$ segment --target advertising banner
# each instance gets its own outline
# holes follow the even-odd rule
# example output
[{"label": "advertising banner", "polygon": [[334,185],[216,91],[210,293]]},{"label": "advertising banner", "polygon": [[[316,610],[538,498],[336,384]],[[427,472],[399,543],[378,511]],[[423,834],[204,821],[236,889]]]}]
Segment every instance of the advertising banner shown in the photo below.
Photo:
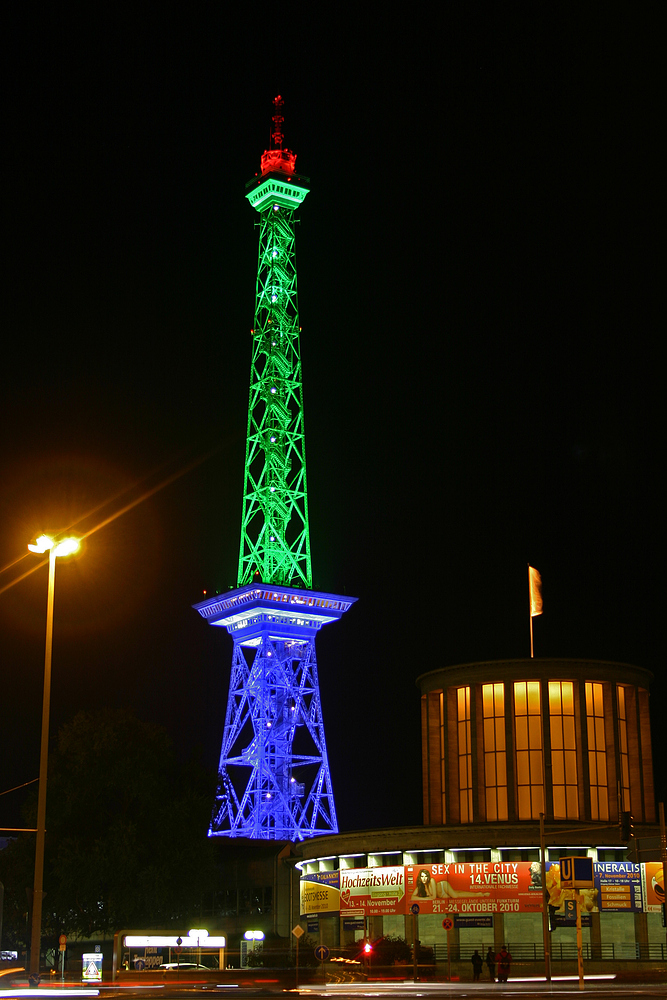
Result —
[{"label": "advertising banner", "polygon": [[406,866],[406,893],[409,900],[418,902],[421,913],[486,914],[510,912],[539,912],[542,907],[542,890],[540,864],[535,862],[499,862],[429,864],[417,866]]},{"label": "advertising banner", "polygon": [[339,911],[339,887],[340,871],[326,871],[302,875],[300,882],[300,911],[301,915],[316,913]]},{"label": "advertising banner", "polygon": [[[580,890],[582,898],[582,914],[601,912],[641,912],[643,908],[642,876],[640,864],[632,862],[595,862],[593,866],[594,878],[594,887]],[[552,914],[560,918],[565,918],[565,903],[575,899],[575,890],[562,888],[560,882],[560,864],[556,862],[547,862],[546,886],[549,894],[549,908]]]},{"label": "advertising banner", "polygon": [[464,915],[456,914],[454,917],[454,926],[457,928],[493,928],[493,915],[486,916]]},{"label": "advertising banner", "polygon": [[340,870],[340,915],[345,917],[390,914],[389,915],[406,913],[405,887],[405,870],[403,866]]},{"label": "advertising banner", "polygon": [[[483,916],[507,912],[540,912],[542,907],[541,867],[539,862],[448,863],[338,870],[302,875],[300,887],[301,915],[339,911],[343,918],[361,918],[369,915],[406,914],[416,904],[422,914]],[[619,861],[593,863],[594,886],[580,890],[582,901],[582,916],[600,912],[659,912],[665,899],[661,864]],[[546,883],[552,927],[569,920],[566,903],[574,901],[576,890],[561,888],[559,862],[546,862]]]},{"label": "advertising banner", "polygon": [[351,918],[345,918],[343,921],[344,930],[348,931],[365,930],[365,921],[363,917],[353,917]]},{"label": "advertising banner", "polygon": [[660,912],[665,901],[663,873],[663,867],[661,862],[647,862],[642,865],[642,887],[644,899],[644,907],[646,912]]}]

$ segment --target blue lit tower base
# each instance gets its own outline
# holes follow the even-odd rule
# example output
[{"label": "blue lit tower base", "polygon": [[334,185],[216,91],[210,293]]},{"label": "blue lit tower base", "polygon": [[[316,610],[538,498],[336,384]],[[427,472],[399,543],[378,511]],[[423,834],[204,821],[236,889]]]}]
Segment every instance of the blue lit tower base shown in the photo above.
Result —
[{"label": "blue lit tower base", "polygon": [[338,620],[356,599],[313,591],[257,582],[214,597],[193,606],[209,624],[226,627],[234,641],[231,675],[219,769],[219,782],[209,835],[293,841],[338,831],[321,709],[314,636],[323,625]]}]

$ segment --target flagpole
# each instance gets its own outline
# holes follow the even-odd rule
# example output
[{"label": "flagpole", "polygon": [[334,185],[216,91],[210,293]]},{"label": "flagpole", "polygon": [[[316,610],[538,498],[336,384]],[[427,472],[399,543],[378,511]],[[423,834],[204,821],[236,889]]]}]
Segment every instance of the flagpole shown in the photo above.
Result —
[{"label": "flagpole", "polygon": [[532,613],[530,615],[530,652],[531,658],[534,658],[533,639]]}]

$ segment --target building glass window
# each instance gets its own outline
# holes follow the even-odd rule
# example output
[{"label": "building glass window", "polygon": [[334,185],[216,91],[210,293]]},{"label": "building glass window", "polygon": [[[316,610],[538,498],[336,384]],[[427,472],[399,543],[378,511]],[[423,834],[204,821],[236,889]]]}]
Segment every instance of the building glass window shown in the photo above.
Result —
[{"label": "building glass window", "polygon": [[539,681],[515,681],[514,686],[514,710],[518,816],[520,820],[539,819],[539,814],[544,811],[543,776],[543,749],[540,686]]},{"label": "building glass window", "polygon": [[574,700],[574,686],[572,681],[548,681],[551,748],[553,806],[554,819],[578,819],[579,815]]},{"label": "building glass window", "polygon": [[500,857],[503,862],[514,862],[518,861],[529,862],[540,861],[540,852],[539,848],[529,848],[519,849],[505,848],[500,850]]},{"label": "building glass window", "polygon": [[456,849],[451,852],[456,863],[461,863],[478,864],[491,862],[491,849],[461,850]]},{"label": "building glass window", "polygon": [[609,821],[606,741],[603,696],[603,684],[596,682],[586,682],[585,687],[587,724],[591,817],[593,821]]},{"label": "building glass window", "polygon": [[486,821],[506,821],[508,816],[507,780],[505,728],[504,683],[482,684],[485,783],[486,795]]},{"label": "building glass window", "polygon": [[439,698],[440,722],[440,766],[442,823],[446,823],[446,796],[445,792],[446,788],[445,779],[445,717],[444,692],[441,691]]},{"label": "building glass window", "polygon": [[472,796],[472,751],[470,701],[470,686],[457,688],[457,723],[459,774],[460,823],[471,823],[473,819]]},{"label": "building glass window", "polygon": [[631,811],[630,798],[629,758],[625,691],[625,686],[618,684],[617,690],[619,745],[622,811]]}]

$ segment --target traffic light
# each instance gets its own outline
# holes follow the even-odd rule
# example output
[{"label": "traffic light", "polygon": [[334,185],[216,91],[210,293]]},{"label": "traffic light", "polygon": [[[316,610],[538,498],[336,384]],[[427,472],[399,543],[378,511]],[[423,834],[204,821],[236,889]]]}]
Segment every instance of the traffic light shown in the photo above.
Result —
[{"label": "traffic light", "polygon": [[370,942],[366,942],[363,947],[363,950],[366,955],[370,955],[370,953],[372,953],[373,948],[371,943]]},{"label": "traffic light", "polygon": [[633,817],[630,811],[623,811],[621,814],[621,821],[620,825],[621,831],[621,840],[627,842],[634,836],[633,821]]}]

